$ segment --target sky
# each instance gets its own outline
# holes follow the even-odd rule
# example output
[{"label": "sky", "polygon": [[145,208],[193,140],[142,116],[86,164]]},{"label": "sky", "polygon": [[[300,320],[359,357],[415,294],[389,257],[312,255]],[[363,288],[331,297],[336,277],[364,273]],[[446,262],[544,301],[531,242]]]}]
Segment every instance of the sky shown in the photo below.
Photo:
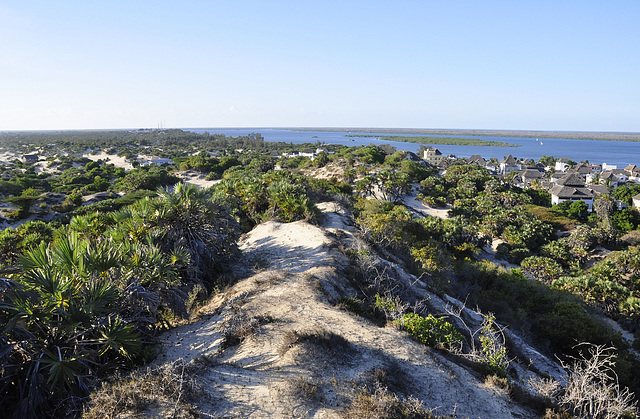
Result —
[{"label": "sky", "polygon": [[232,127],[350,127],[541,130],[640,132],[640,1],[503,0],[463,1],[399,0],[205,1],[121,0],[100,1],[0,0],[0,130],[31,130]]}]

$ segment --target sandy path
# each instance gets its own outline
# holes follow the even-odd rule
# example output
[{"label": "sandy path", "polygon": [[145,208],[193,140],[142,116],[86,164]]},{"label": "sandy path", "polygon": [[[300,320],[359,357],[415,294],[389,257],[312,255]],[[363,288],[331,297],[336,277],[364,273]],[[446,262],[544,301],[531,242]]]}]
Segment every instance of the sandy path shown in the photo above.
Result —
[{"label": "sandy path", "polygon": [[448,213],[450,206],[443,208],[435,208],[428,206],[422,201],[418,199],[416,192],[412,192],[412,194],[404,195],[401,200],[410,208],[424,216],[430,216],[437,217],[443,219],[448,218]]}]

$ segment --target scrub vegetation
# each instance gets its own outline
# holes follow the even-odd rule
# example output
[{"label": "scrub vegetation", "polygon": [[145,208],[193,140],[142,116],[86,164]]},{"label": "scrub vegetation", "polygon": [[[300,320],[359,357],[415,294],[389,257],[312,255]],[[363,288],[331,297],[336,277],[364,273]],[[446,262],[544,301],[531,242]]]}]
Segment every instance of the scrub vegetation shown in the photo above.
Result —
[{"label": "scrub vegetation", "polygon": [[[99,416],[111,397],[122,398],[139,407],[150,402],[140,394],[140,388],[157,391],[163,400],[183,391],[187,394],[180,402],[189,408],[199,386],[183,378],[184,366],[126,374],[154,359],[158,334],[188,321],[202,303],[235,281],[229,268],[239,258],[238,237],[266,221],[317,223],[320,217],[317,204],[331,200],[351,209],[361,246],[342,250],[351,259],[351,281],[357,284],[358,295],[341,295],[336,304],[377,325],[395,325],[421,343],[457,359],[519,394],[527,392],[509,364],[518,354],[506,330],[519,334],[546,356],[559,358],[569,373],[569,383],[538,384],[539,392],[523,398],[540,409],[532,400],[543,399],[549,416],[635,417],[634,397],[640,391],[638,339],[624,338],[620,330],[637,335],[640,328],[640,218],[635,209],[618,209],[602,201],[590,215],[574,204],[552,208],[546,191],[520,188],[463,159],[451,163],[443,173],[411,154],[373,145],[359,147],[325,146],[313,159],[290,154],[311,146],[264,142],[258,134],[237,138],[170,130],[133,132],[3,133],[4,151],[18,153],[0,168],[4,229],[0,234],[0,407],[12,417],[44,417]],[[343,412],[346,417],[429,417],[433,414],[414,400],[379,386],[361,388],[355,401]],[[474,326],[459,312],[440,313],[414,299],[391,273],[380,268],[375,255],[405,268],[436,294],[452,296],[485,314]],[[353,346],[331,330],[321,332],[291,334],[282,355],[297,345],[355,353]],[[449,208],[448,218],[426,216],[403,199],[417,192],[420,205]],[[206,189],[183,183],[179,173],[189,169],[218,182]],[[84,154],[101,152],[125,158],[133,168],[125,169],[103,160],[91,161]],[[255,320],[248,334],[228,334],[231,348],[268,322]],[[172,160],[163,166],[140,164],[138,159],[145,154]],[[317,397],[315,383],[291,381],[303,390],[313,402]],[[586,387],[600,398],[589,405],[576,396]],[[635,190],[625,187],[601,199],[630,198]],[[495,260],[487,260],[485,248],[496,242]],[[22,154],[39,154],[40,162],[21,161]],[[88,396],[105,383],[97,400]],[[180,375],[180,380],[168,386],[164,380]],[[117,390],[112,384],[119,379],[128,384]],[[137,379],[145,386],[127,392]],[[610,327],[613,320],[624,329]]]},{"label": "scrub vegetation", "polygon": [[363,134],[362,135],[350,134],[345,137],[374,137],[382,141],[403,142],[426,144],[456,145],[475,146],[509,147],[520,147],[518,145],[505,142],[484,140],[476,138],[443,137],[411,136],[391,136],[387,135],[379,136]]}]

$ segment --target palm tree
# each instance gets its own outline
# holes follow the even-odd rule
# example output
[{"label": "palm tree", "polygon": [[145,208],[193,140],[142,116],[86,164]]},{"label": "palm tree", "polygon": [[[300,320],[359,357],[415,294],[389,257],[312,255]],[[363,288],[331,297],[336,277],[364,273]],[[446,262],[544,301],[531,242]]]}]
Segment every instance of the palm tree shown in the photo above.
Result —
[{"label": "palm tree", "polygon": [[166,254],[184,249],[189,253],[190,260],[188,266],[187,273],[192,280],[210,283],[213,279],[213,273],[218,263],[237,252],[236,241],[239,233],[239,229],[236,222],[229,217],[225,209],[213,202],[210,197],[210,193],[193,185],[187,185],[182,183],[175,186],[172,192],[164,189],[158,190],[158,196],[151,202],[155,211],[151,219],[152,226],[163,232],[161,247]]},{"label": "palm tree", "polygon": [[4,280],[0,303],[0,321],[6,325],[1,336],[0,362],[2,370],[0,381],[1,398],[17,406],[16,415],[23,417],[38,416],[64,395],[85,395],[90,382],[102,369],[121,364],[138,353],[141,343],[135,325],[118,315],[122,293],[117,273],[111,269],[123,263],[114,253],[100,258],[88,242],[79,239],[76,233],[58,238],[49,245],[44,243],[24,253],[18,260],[23,271],[12,280]]}]

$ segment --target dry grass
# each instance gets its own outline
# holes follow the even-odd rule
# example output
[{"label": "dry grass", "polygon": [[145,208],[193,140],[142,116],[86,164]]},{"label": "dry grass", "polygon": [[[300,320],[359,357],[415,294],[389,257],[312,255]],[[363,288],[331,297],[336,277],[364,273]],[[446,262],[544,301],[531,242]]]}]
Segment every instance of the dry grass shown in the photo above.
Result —
[{"label": "dry grass", "polygon": [[172,363],[133,372],[125,377],[116,377],[111,381],[103,385],[101,389],[93,393],[90,400],[87,404],[82,417],[86,419],[100,419],[133,416],[139,416],[146,412],[152,411],[156,414],[163,417],[184,418],[192,418],[199,417],[199,412],[191,403],[204,395],[202,388],[197,384],[198,378],[197,373],[203,369],[178,361]]},{"label": "dry grass", "polygon": [[240,316],[233,317],[226,326],[223,333],[223,340],[220,347],[221,351],[231,347],[236,346],[243,342],[247,338],[254,335],[260,326],[273,321],[271,318],[263,316]]},{"label": "dry grass", "polygon": [[311,356],[320,356],[324,355],[332,357],[335,360],[340,360],[345,361],[354,353],[355,349],[348,341],[341,336],[323,329],[319,329],[309,332],[287,331],[278,351],[279,355],[282,356],[292,348],[297,345],[304,345]]},{"label": "dry grass", "polygon": [[411,419],[415,418],[428,419],[442,417],[434,415],[432,411],[425,408],[419,400],[413,397],[402,397],[389,391],[386,387],[378,386],[372,391],[365,387],[353,398],[351,405],[344,412],[345,418],[350,419],[381,419],[386,418]]},{"label": "dry grass", "polygon": [[295,400],[310,402],[323,402],[322,392],[320,390],[320,384],[311,378],[300,376],[293,378],[287,380],[281,391],[283,395],[287,396]]}]

